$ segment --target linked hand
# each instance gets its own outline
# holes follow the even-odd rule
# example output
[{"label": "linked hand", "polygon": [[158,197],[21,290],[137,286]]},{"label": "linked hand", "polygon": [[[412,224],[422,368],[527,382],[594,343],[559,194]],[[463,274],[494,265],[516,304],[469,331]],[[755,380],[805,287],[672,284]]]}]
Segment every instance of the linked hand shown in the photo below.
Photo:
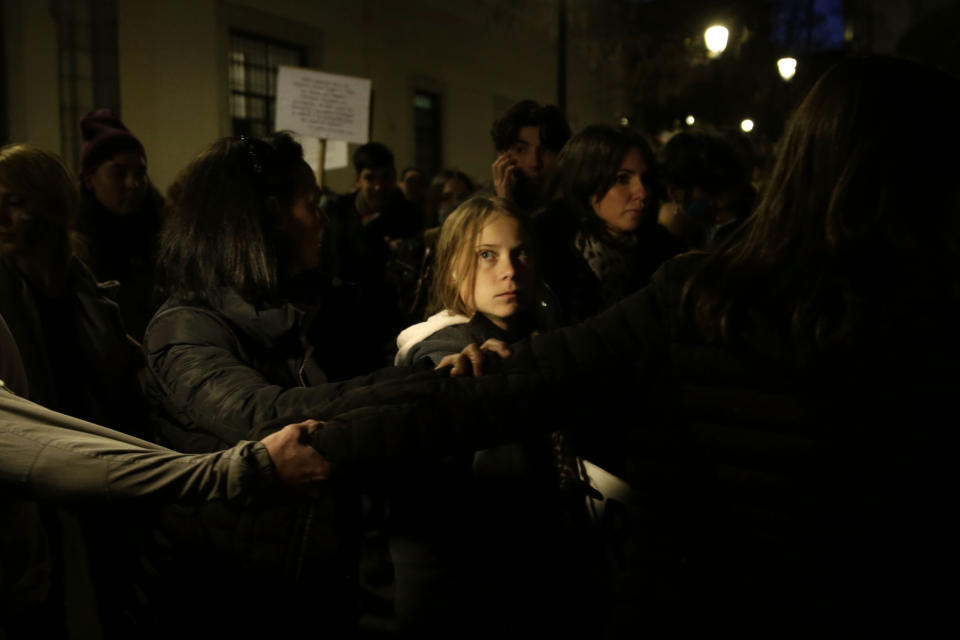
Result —
[{"label": "linked hand", "polygon": [[507,344],[500,340],[490,338],[481,345],[473,343],[467,346],[458,354],[452,354],[443,358],[436,368],[438,369],[448,366],[452,366],[450,377],[471,376],[479,376],[483,375],[485,352],[494,352],[502,358],[509,358],[512,352]]},{"label": "linked hand", "polygon": [[299,492],[316,496],[319,492],[316,483],[327,479],[331,472],[331,463],[321,456],[310,444],[310,434],[323,425],[317,420],[308,420],[303,422],[289,425],[261,440],[267,450],[274,465],[274,471],[280,483]]}]

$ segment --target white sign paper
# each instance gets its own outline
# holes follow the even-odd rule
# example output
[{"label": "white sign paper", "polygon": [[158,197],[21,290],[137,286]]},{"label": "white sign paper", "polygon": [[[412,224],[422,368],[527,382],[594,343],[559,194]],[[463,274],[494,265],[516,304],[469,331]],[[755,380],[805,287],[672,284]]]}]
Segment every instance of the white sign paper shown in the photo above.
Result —
[{"label": "white sign paper", "polygon": [[331,170],[348,167],[350,165],[348,153],[348,146],[346,141],[327,140],[325,145],[324,164],[325,169]]},{"label": "white sign paper", "polygon": [[320,161],[320,140],[312,136],[305,136],[294,134],[295,140],[302,146],[304,159],[310,167],[315,176],[320,174],[323,167]]},{"label": "white sign paper", "polygon": [[302,135],[362,144],[369,141],[369,115],[372,80],[333,74],[295,67],[279,66],[277,75],[276,130],[289,130]]}]

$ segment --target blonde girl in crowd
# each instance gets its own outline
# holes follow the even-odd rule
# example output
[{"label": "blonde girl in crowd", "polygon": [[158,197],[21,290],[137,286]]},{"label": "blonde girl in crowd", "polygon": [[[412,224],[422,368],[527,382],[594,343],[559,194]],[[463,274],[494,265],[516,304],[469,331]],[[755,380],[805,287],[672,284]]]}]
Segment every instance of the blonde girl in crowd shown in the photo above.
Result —
[{"label": "blonde girl in crowd", "polygon": [[[467,623],[471,633],[481,628],[494,629],[505,620],[541,631],[561,624],[557,606],[564,597],[575,597],[577,569],[571,555],[570,521],[573,487],[577,486],[576,461],[559,432],[478,452],[469,457],[426,466],[411,478],[404,478],[391,498],[390,548],[395,570],[395,609],[404,625],[416,627]],[[426,321],[410,327],[398,336],[397,364],[413,365],[427,361],[434,365],[472,343],[481,344],[492,338],[510,343],[558,324],[551,318],[554,308],[548,291],[537,278],[532,251],[532,237],[526,218],[510,200],[477,195],[457,207],[442,225],[437,253],[437,268],[432,285],[431,307],[435,312]],[[531,592],[542,605],[532,605]]]}]

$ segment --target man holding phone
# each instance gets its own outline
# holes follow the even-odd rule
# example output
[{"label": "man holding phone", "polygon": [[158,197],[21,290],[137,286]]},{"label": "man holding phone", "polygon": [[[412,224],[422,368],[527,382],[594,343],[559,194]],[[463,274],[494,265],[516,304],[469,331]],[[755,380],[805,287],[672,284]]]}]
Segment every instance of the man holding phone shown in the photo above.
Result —
[{"label": "man holding phone", "polygon": [[531,212],[543,205],[543,191],[554,168],[557,156],[571,134],[570,128],[564,116],[557,107],[550,105],[543,106],[532,100],[524,100],[515,104],[493,123],[491,134],[498,157],[492,165],[493,189],[497,196],[512,200],[522,208]]}]

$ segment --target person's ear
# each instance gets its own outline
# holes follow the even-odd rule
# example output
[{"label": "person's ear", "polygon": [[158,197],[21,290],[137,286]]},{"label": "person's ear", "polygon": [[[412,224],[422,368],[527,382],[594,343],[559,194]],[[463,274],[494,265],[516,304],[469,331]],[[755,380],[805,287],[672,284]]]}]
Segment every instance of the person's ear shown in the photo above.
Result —
[{"label": "person's ear", "polygon": [[360,188],[361,176],[361,172],[355,172],[355,177],[354,188],[358,189]]},{"label": "person's ear", "polygon": [[84,188],[88,190],[92,191],[93,189],[91,181],[91,175],[88,171],[88,173],[84,173],[81,177],[81,181]]},{"label": "person's ear", "polygon": [[668,185],[666,191],[668,198],[671,202],[678,203],[678,204],[684,202],[686,198],[685,190],[679,186],[673,185]]}]

